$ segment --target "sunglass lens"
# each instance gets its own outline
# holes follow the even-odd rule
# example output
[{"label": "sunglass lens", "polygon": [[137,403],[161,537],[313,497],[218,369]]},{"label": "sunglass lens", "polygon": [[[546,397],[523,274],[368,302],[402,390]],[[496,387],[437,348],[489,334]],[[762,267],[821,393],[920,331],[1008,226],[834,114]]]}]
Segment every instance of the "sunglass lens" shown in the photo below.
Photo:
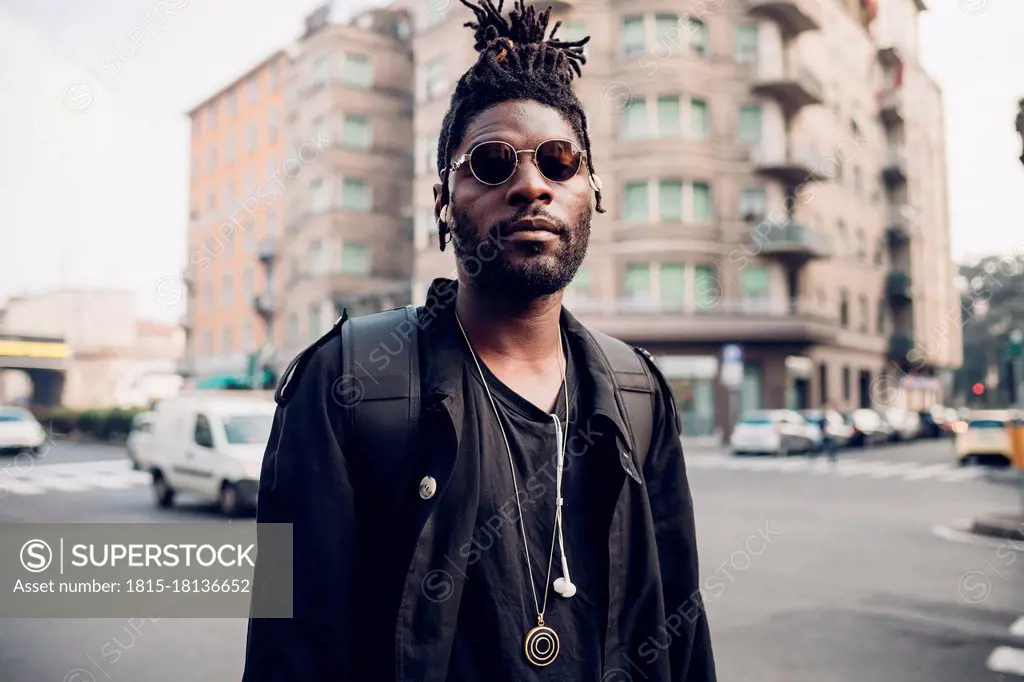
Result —
[{"label": "sunglass lens", "polygon": [[486,142],[475,147],[470,158],[471,167],[474,174],[482,183],[494,185],[500,184],[509,179],[515,170],[516,162],[516,155],[514,150],[510,145],[500,142]]},{"label": "sunglass lens", "polygon": [[539,169],[548,179],[558,182],[565,182],[576,175],[581,165],[582,154],[574,145],[567,141],[561,140],[552,140],[542,143],[537,151],[536,158]]}]

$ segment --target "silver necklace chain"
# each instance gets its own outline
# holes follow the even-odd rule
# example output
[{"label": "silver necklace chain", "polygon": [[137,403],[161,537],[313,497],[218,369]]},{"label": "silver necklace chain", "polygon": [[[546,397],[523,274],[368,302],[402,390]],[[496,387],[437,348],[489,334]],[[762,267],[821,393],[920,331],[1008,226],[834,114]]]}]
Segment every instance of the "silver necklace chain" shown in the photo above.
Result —
[{"label": "silver necklace chain", "polygon": [[[556,518],[552,530],[552,537],[545,583],[543,605],[539,602],[536,590],[523,515],[511,449],[497,406],[474,350],[470,342],[457,312],[455,318],[475,364],[496,418],[508,455],[519,515],[519,523],[523,539],[523,544],[533,597],[539,625],[543,625],[543,617],[546,609],[549,592],[552,562],[557,534],[557,515],[561,512],[556,503]],[[565,426],[567,430],[570,411],[561,330],[559,328],[559,356],[564,359],[560,363],[566,406],[566,418]],[[566,438],[562,438],[562,456],[564,460]]]}]

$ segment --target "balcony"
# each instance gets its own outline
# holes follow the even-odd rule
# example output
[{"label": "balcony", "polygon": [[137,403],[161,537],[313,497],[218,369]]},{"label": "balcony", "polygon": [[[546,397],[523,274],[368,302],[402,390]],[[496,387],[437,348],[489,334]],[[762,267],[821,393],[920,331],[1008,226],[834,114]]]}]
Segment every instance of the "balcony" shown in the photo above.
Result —
[{"label": "balcony", "polygon": [[885,284],[886,297],[894,304],[904,304],[912,301],[912,282],[909,274],[901,271],[895,271],[888,274]]},{"label": "balcony", "polygon": [[913,237],[913,229],[912,212],[909,206],[902,205],[890,207],[887,214],[886,223],[886,235],[890,245],[895,244],[902,244],[907,242]]},{"label": "balcony", "polygon": [[631,343],[698,343],[753,342],[810,344],[833,343],[840,332],[835,320],[820,314],[815,301],[782,298],[762,300],[709,299],[705,307],[701,307],[688,300],[675,303],[621,299],[602,300],[590,299],[573,299],[566,298],[565,306],[583,323]]},{"label": "balcony", "polygon": [[880,100],[879,116],[884,126],[891,128],[904,124],[905,120],[905,110],[903,98],[903,91],[899,88],[892,88],[881,93]]},{"label": "balcony", "polygon": [[904,151],[898,148],[890,148],[886,154],[882,171],[883,179],[889,187],[897,186],[906,182],[908,174],[907,167],[907,157]]},{"label": "balcony", "polygon": [[777,22],[784,34],[791,37],[810,30],[820,30],[823,24],[822,8],[819,0],[748,0],[748,11],[750,15],[771,20]]},{"label": "balcony", "polygon": [[902,333],[894,333],[889,336],[888,355],[888,359],[902,366],[909,363],[908,356],[913,349],[915,344],[911,337]]},{"label": "balcony", "polygon": [[277,309],[276,302],[272,294],[265,292],[255,297],[254,302],[254,307],[258,315],[265,319],[273,318]]},{"label": "balcony", "polygon": [[834,255],[834,245],[831,236],[793,222],[782,224],[761,223],[755,228],[752,238],[755,248],[759,247],[761,256],[771,257],[793,266],[800,266],[810,260],[829,258]]},{"label": "balcony", "polygon": [[258,246],[258,257],[261,262],[267,265],[269,265],[273,263],[277,256],[277,248],[276,239],[272,237],[269,237],[262,240]]},{"label": "balcony", "polygon": [[822,156],[806,146],[799,146],[791,148],[782,145],[770,146],[762,142],[751,150],[750,160],[756,172],[770,177],[791,187],[823,179]]},{"label": "balcony", "polygon": [[822,104],[824,100],[824,88],[821,81],[809,68],[802,64],[794,66],[774,65],[758,62],[753,75],[752,93],[774,99],[790,116],[803,107]]}]

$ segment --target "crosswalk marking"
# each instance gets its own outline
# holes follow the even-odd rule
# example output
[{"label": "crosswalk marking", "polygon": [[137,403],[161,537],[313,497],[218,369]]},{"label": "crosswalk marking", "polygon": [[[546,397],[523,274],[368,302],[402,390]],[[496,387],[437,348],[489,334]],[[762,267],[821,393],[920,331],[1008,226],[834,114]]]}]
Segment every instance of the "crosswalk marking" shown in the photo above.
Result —
[{"label": "crosswalk marking", "polygon": [[1024,615],[1015,621],[1010,628],[1010,632],[1012,636],[1019,637],[1024,637]]},{"label": "crosswalk marking", "polygon": [[994,672],[1024,677],[1024,650],[1006,646],[1001,646],[993,650],[986,663],[988,669]]},{"label": "crosswalk marking", "polygon": [[685,456],[687,467],[698,469],[718,469],[722,470],[768,472],[822,476],[857,477],[914,481],[934,480],[938,482],[953,483],[983,477],[985,471],[972,467],[962,468],[949,463],[935,464],[912,462],[897,462],[873,459],[845,459],[834,463],[823,457],[813,458],[802,457],[795,458],[733,456],[720,454],[697,454]]},{"label": "crosswalk marking", "polygon": [[50,492],[83,492],[95,490],[123,490],[148,484],[151,479],[147,472],[133,470],[127,460],[103,460],[105,461],[50,464],[41,464],[33,462],[0,470],[0,498],[10,495],[38,495]]}]

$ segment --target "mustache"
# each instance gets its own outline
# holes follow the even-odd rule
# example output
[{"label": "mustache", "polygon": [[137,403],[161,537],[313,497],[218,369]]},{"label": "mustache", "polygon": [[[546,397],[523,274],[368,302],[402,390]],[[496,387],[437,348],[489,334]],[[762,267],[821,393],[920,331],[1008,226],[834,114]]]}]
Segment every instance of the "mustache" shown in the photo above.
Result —
[{"label": "mustache", "polygon": [[564,240],[569,238],[573,231],[572,227],[567,222],[555,218],[538,209],[529,209],[519,212],[509,219],[500,221],[492,225],[488,231],[488,235],[493,239],[500,241],[502,237],[510,233],[512,225],[521,220],[528,218],[541,218],[549,222],[555,228],[551,230]]}]

